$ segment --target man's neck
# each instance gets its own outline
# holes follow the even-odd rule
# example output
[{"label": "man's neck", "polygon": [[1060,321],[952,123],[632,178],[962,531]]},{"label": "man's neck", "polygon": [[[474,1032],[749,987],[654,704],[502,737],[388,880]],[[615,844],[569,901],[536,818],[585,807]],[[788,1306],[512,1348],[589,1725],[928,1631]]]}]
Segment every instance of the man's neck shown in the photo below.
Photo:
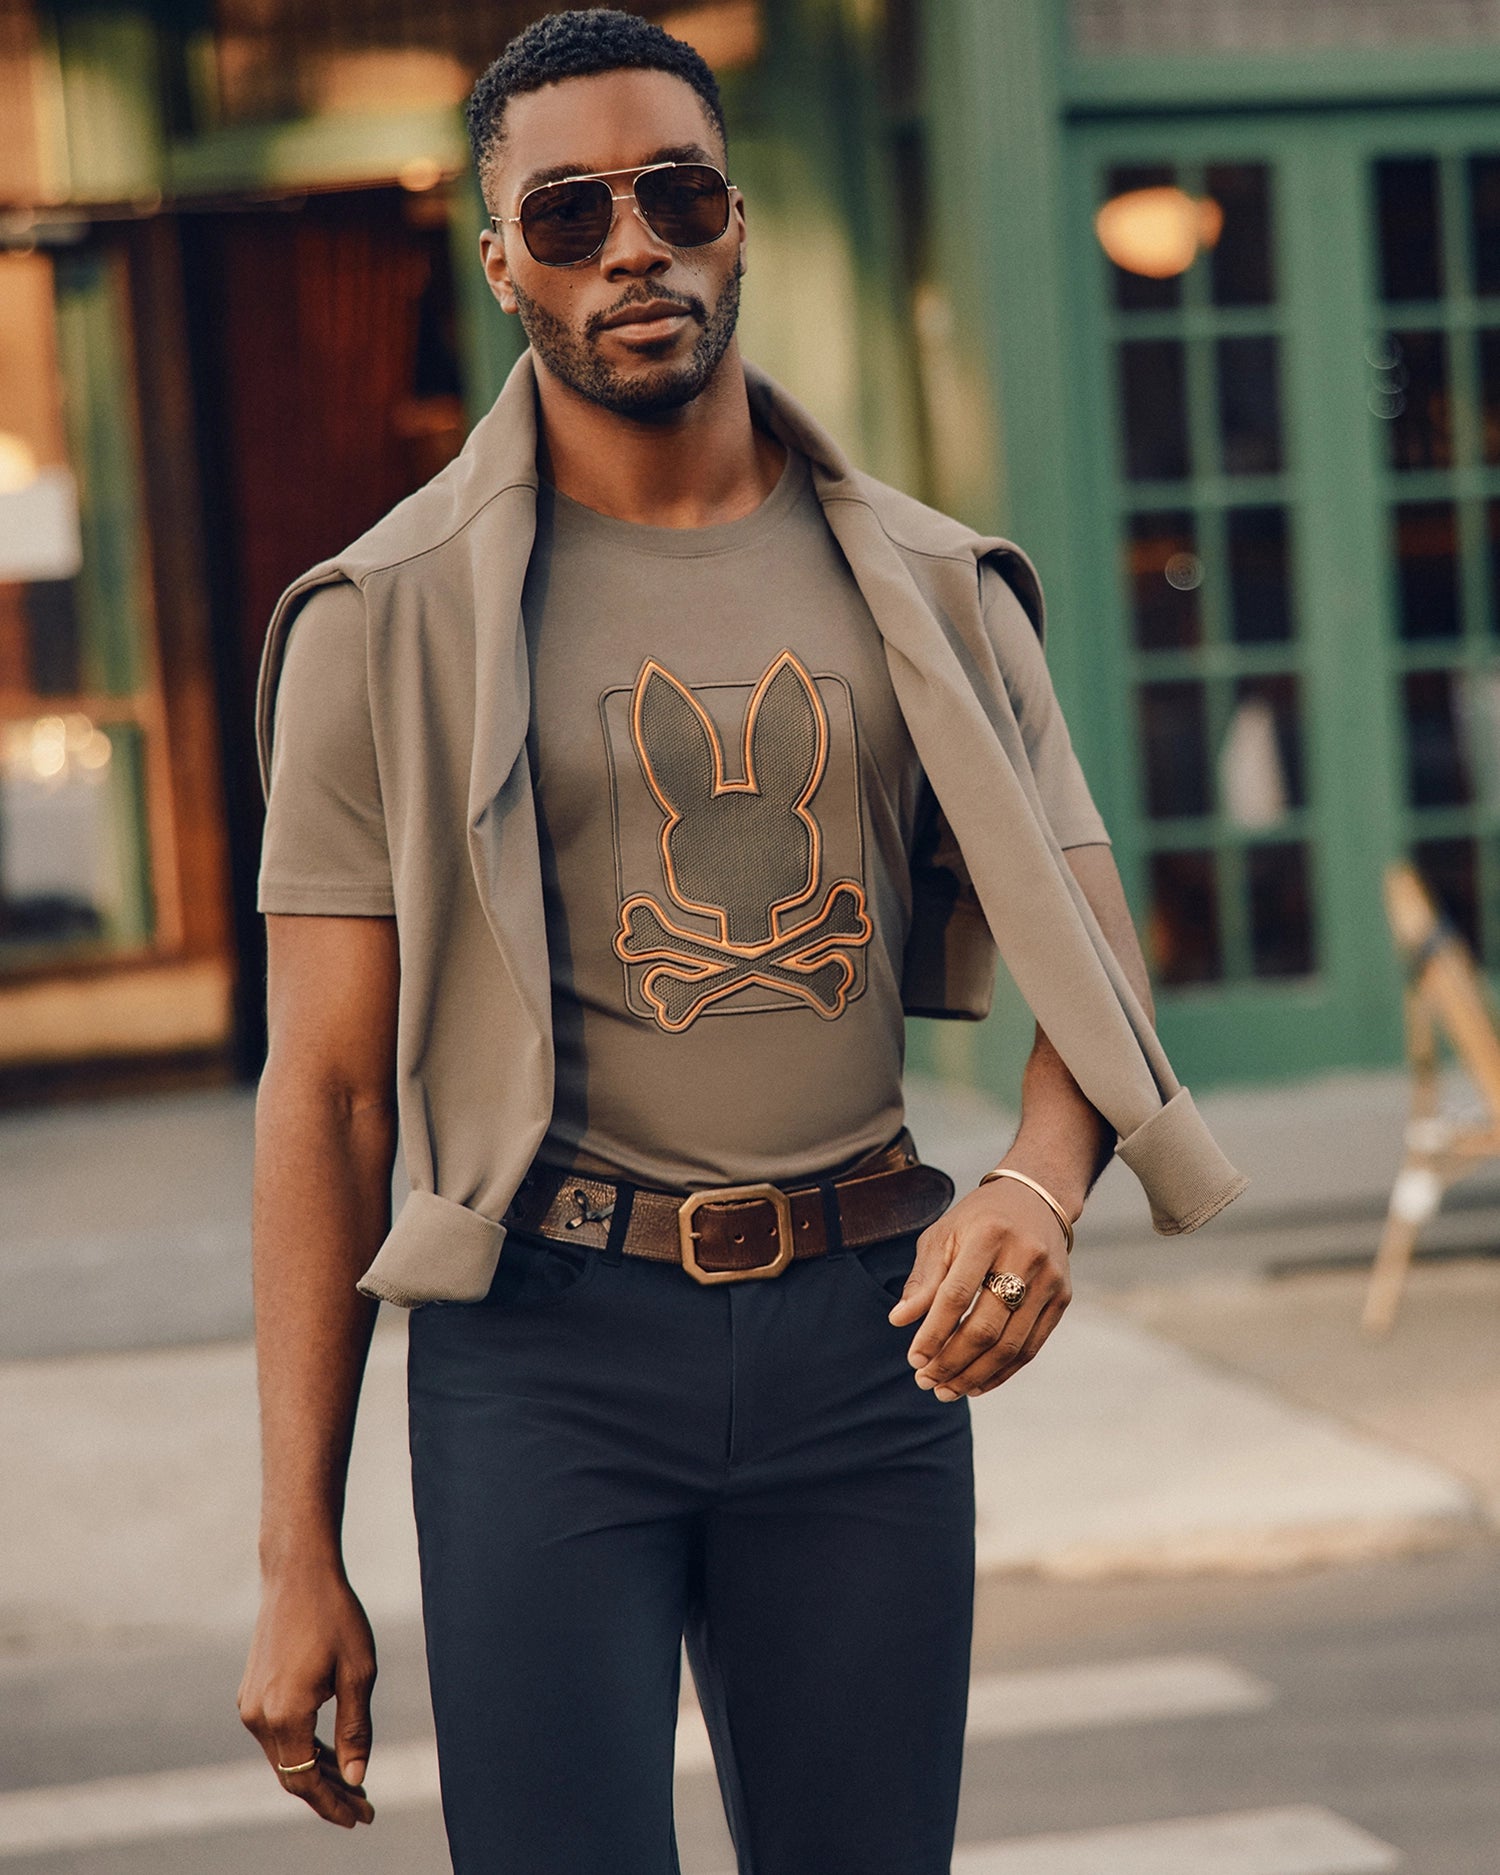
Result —
[{"label": "man's neck", "polygon": [[561,494],[597,512],[630,522],[674,528],[698,528],[740,519],[755,510],[775,486],[786,456],[783,446],[753,426],[740,356],[731,344],[709,384],[690,404],[647,420],[621,416],[587,401],[536,360],[539,406],[539,468]]}]

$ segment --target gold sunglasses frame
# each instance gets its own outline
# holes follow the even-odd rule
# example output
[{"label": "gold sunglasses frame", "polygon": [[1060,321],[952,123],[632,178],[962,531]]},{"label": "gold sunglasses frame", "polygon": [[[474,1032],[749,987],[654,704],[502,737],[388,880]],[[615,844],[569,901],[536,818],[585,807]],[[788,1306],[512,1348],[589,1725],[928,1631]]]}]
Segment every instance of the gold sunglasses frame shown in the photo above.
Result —
[{"label": "gold sunglasses frame", "polygon": [[498,234],[503,225],[521,224],[526,204],[532,197],[564,183],[591,181],[609,182],[613,177],[632,176],[634,180],[629,190],[620,194],[610,189],[611,217],[597,245],[586,255],[571,261],[545,261],[532,251],[522,226],[522,240],[528,254],[539,265],[557,268],[565,268],[587,264],[597,258],[610,238],[615,222],[614,205],[627,200],[633,204],[633,212],[654,239],[669,247],[681,245],[666,241],[652,225],[640,205],[634,189],[642,176],[669,169],[682,168],[708,169],[718,176],[725,187],[728,204],[724,229],[709,241],[690,244],[684,251],[713,244],[728,232],[733,213],[734,198],[739,192],[727,175],[711,162],[670,160],[633,168],[629,167],[605,172],[586,172],[554,179],[529,190],[521,197],[514,216],[489,216],[492,229]]}]

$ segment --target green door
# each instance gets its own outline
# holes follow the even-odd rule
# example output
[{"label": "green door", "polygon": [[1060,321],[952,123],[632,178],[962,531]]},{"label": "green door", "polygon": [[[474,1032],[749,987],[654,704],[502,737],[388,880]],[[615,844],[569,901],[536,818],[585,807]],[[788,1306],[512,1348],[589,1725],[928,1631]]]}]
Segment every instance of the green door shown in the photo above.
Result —
[{"label": "green door", "polygon": [[1412,852],[1462,929],[1500,966],[1500,132],[1475,112],[1390,111],[1093,124],[1074,133],[1070,207],[1080,402],[1070,450],[1087,521],[1089,687],[1068,701],[1156,973],[1161,1031],[1182,1073],[1204,1084],[1391,1061],[1400,1049],[1399,984],[1380,905],[1380,868],[1400,851]]}]

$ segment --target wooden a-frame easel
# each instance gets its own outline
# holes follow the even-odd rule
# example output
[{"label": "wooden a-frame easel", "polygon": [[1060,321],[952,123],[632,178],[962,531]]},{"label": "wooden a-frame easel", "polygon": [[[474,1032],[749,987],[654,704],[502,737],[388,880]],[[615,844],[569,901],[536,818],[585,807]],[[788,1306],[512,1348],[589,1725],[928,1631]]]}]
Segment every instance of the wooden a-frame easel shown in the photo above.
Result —
[{"label": "wooden a-frame easel", "polygon": [[[1365,1331],[1382,1335],[1392,1328],[1419,1234],[1438,1210],[1447,1189],[1488,1159],[1500,1157],[1500,1036],[1485,982],[1464,940],[1442,919],[1414,867],[1402,861],[1387,868],[1384,881],[1386,909],[1394,939],[1408,966],[1405,1012],[1407,1053],[1412,1075],[1412,1098],[1402,1164],[1393,1188],[1384,1229],[1373,1264],[1362,1318]],[[1483,1100],[1484,1114],[1468,1121],[1441,1112],[1439,1036],[1446,1040]]]}]

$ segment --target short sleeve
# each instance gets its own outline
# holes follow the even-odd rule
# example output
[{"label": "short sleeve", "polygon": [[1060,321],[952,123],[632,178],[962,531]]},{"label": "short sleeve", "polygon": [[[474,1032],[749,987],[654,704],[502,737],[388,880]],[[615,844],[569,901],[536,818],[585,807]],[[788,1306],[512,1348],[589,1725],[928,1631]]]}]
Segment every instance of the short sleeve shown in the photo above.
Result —
[{"label": "short sleeve", "polygon": [[257,903],[263,913],[389,916],[395,910],[368,695],[363,599],[354,585],[342,584],[317,590],[304,604],[292,625],[276,694],[268,802]]},{"label": "short sleeve", "polygon": [[1058,703],[1037,632],[1009,584],[998,570],[986,563],[981,569],[981,597],[987,628],[996,651],[1047,817],[1061,847],[1110,843],[1108,832],[1095,806]]}]

